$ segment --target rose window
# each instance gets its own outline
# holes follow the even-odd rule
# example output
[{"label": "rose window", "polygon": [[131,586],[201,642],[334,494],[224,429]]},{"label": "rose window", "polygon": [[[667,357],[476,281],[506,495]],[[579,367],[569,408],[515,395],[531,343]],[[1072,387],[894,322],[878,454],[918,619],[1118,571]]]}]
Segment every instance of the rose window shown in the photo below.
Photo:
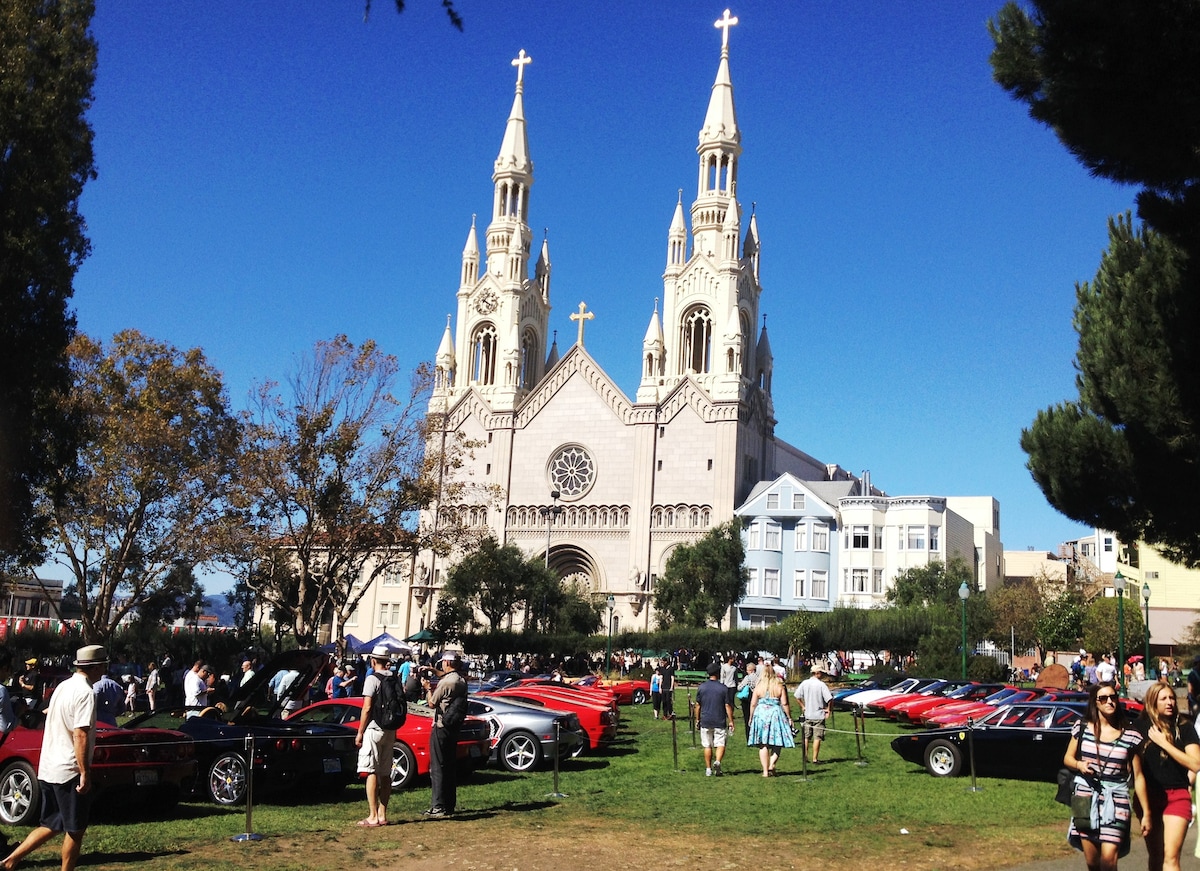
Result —
[{"label": "rose window", "polygon": [[581,497],[591,488],[595,480],[596,470],[594,461],[585,449],[577,445],[568,445],[558,450],[550,460],[548,472],[552,488],[558,491],[563,499],[572,499]]}]

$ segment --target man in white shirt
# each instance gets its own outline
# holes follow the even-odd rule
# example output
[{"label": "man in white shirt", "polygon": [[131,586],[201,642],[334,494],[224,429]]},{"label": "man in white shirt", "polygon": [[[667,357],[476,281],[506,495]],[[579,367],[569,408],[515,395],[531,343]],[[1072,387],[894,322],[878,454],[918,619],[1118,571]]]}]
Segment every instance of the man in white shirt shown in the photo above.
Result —
[{"label": "man in white shirt", "polygon": [[90,645],[79,649],[74,663],[76,673],[56,687],[47,708],[38,771],[42,799],[40,823],[13,852],[3,860],[3,868],[14,868],[21,859],[60,832],[64,833],[61,868],[65,871],[73,871],[78,860],[84,834],[87,828],[92,796],[91,768],[95,737],[96,701],[91,687],[105,672],[109,661],[105,648],[99,645]]},{"label": "man in white shirt", "polygon": [[194,664],[193,668],[184,675],[184,703],[186,708],[202,708],[207,707],[208,691],[207,677],[208,669],[204,662],[198,660]]},{"label": "man in white shirt", "polygon": [[1111,655],[1106,653],[1095,668],[1097,680],[1098,684],[1113,684],[1115,679],[1116,669],[1111,660]]},{"label": "man in white shirt", "polygon": [[825,731],[825,721],[829,713],[832,697],[830,691],[821,678],[824,668],[819,661],[813,664],[810,677],[797,686],[795,697],[801,704],[804,714],[803,730],[804,734],[805,754],[808,755],[810,740],[812,747],[810,762],[819,765],[819,751]]}]

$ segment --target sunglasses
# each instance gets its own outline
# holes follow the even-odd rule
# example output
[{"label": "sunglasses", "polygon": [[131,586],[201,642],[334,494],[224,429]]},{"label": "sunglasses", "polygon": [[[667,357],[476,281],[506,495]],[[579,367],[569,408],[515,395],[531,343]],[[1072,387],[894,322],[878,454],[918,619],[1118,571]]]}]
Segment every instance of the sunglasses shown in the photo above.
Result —
[{"label": "sunglasses", "polygon": [[1111,702],[1115,704],[1117,696],[1109,694],[1107,695],[1097,695],[1095,700],[1099,703],[1106,703]]}]

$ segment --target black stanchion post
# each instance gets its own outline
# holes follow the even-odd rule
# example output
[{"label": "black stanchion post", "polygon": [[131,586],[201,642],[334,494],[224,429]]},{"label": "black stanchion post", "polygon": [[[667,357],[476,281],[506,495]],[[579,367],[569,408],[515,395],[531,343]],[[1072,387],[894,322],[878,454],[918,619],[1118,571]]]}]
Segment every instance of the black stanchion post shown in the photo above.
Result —
[{"label": "black stanchion post", "polygon": [[675,716],[672,716],[670,720],[671,728],[671,733],[673,756],[673,764],[676,771],[680,771],[678,760],[677,727]]},{"label": "black stanchion post", "polygon": [[693,701],[691,695],[691,688],[687,688],[687,694],[689,718],[689,727],[691,734],[691,745],[694,750],[697,745],[696,712],[693,707]]},{"label": "black stanchion post", "polygon": [[863,755],[863,744],[865,741],[865,718],[860,723],[859,714],[861,707],[857,707],[851,712],[854,719],[854,731],[856,739],[856,749],[857,757],[855,765],[860,767],[866,766],[868,764]]},{"label": "black stanchion post", "polygon": [[809,782],[808,771],[807,767],[808,763],[807,756],[807,735],[805,723],[801,720],[798,734],[799,740],[799,748],[801,749],[802,765],[801,774],[799,778],[799,782]]},{"label": "black stanchion post", "polygon": [[967,731],[968,751],[971,781],[971,786],[966,790],[969,792],[977,792],[982,791],[982,787],[976,786],[976,772],[973,745],[973,732],[974,726],[973,719],[968,718],[967,725]]},{"label": "black stanchion post", "polygon": [[230,838],[235,842],[258,841],[264,839],[261,834],[254,833],[252,824],[253,802],[253,767],[254,751],[253,736],[248,734],[245,738],[245,755],[244,759],[246,774],[246,819],[245,832]]},{"label": "black stanchion post", "polygon": [[565,793],[560,792],[559,784],[560,764],[560,744],[561,722],[555,719],[554,741],[553,750],[553,792],[546,797],[563,798],[567,797]]}]

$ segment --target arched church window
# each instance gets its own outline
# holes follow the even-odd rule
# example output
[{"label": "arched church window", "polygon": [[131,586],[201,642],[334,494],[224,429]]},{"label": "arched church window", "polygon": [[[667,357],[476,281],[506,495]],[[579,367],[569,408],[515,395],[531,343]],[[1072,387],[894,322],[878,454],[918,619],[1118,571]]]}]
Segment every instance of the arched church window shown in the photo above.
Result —
[{"label": "arched church window", "polygon": [[751,326],[744,310],[739,313],[741,338],[740,343],[742,370],[741,374],[749,377],[752,370],[752,364],[750,347],[751,331]]},{"label": "arched church window", "polygon": [[495,383],[496,370],[497,336],[494,326],[489,323],[483,323],[476,329],[472,342],[472,382],[481,385],[491,385]]},{"label": "arched church window", "polygon": [[522,338],[520,362],[519,387],[530,390],[534,384],[536,363],[539,358],[536,335],[533,330],[526,330]]},{"label": "arched church window", "polygon": [[712,327],[711,317],[707,307],[698,306],[689,310],[684,316],[682,327],[683,370],[700,374],[709,373],[711,365],[711,349]]}]

